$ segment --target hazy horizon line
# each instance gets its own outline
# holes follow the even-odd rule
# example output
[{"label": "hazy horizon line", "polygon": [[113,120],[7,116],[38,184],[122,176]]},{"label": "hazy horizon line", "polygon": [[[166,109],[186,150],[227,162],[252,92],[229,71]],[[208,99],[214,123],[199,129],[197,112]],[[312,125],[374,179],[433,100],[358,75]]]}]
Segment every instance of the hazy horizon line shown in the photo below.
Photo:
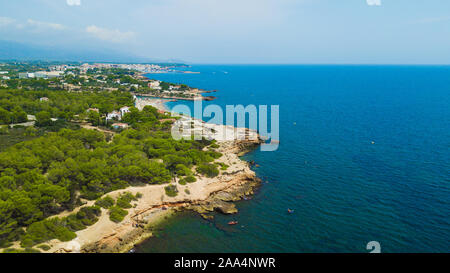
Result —
[{"label": "hazy horizon line", "polygon": [[450,63],[305,63],[300,63],[302,62],[294,63],[250,63],[233,63],[211,62],[187,62],[180,60],[179,62],[161,61],[150,62],[146,61],[139,62],[133,61],[128,62],[126,61],[118,61],[84,60],[63,60],[29,59],[19,59],[12,58],[8,59],[0,59],[0,62],[58,62],[65,63],[63,62],[96,63],[106,63],[129,64],[173,64],[196,65],[216,65],[237,66],[241,65],[254,66],[266,66],[270,65],[277,66],[450,66]]}]

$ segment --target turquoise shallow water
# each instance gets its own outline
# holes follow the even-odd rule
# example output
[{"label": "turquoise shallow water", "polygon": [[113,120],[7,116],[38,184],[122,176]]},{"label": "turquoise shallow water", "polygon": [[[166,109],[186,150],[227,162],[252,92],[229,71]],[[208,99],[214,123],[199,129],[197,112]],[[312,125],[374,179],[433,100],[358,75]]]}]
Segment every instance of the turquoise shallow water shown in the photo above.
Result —
[{"label": "turquoise shallow water", "polygon": [[[210,103],[222,105],[233,104],[280,104],[280,148],[275,152],[262,152],[257,150],[245,156],[245,160],[254,160],[261,166],[255,169],[257,175],[265,181],[252,200],[237,203],[240,213],[234,216],[217,215],[213,222],[208,222],[191,213],[183,213],[169,220],[154,237],[136,247],[138,252],[367,252],[366,245],[369,241],[380,241],[382,252],[450,252],[450,67],[426,66],[218,66],[194,66],[188,70],[198,71],[202,74],[153,74],[148,77],[173,82],[185,83],[200,88],[220,91],[214,94],[218,99]],[[232,227],[225,225],[229,220],[238,220],[240,225]],[[296,209],[294,214],[287,214],[286,208]]]}]

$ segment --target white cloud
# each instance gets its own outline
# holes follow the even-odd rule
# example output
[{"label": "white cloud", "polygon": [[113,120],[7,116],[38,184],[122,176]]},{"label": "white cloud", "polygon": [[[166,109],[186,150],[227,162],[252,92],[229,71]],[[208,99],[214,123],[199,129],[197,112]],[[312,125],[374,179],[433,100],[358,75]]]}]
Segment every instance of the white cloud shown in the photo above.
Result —
[{"label": "white cloud", "polygon": [[10,26],[14,27],[18,29],[26,29],[34,31],[51,30],[63,30],[67,28],[62,24],[46,22],[29,19],[27,21],[23,22],[17,20],[12,18],[6,17],[0,17],[0,27],[5,26]]},{"label": "white cloud", "polygon": [[372,6],[381,6],[381,0],[366,0],[367,4],[367,5]]},{"label": "white cloud", "polygon": [[44,28],[46,29],[61,30],[65,29],[66,27],[60,24],[54,23],[45,22],[28,19],[27,21],[27,25],[38,29],[42,29]]},{"label": "white cloud", "polygon": [[86,27],[86,32],[101,40],[113,42],[118,43],[126,41],[134,38],[135,34],[132,32],[123,32],[119,30],[116,29],[112,30],[95,26],[96,25],[93,25]]},{"label": "white cloud", "polygon": [[67,4],[67,5],[72,6],[80,6],[81,4],[81,0],[66,0]]},{"label": "white cloud", "polygon": [[14,23],[15,21],[14,19],[7,17],[0,17],[0,27],[5,26],[7,26]]}]

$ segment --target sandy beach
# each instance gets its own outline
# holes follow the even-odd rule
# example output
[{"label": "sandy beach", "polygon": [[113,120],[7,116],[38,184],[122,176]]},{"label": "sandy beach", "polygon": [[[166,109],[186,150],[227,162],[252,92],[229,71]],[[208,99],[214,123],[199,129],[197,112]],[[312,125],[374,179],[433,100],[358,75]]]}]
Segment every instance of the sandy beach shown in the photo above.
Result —
[{"label": "sandy beach", "polygon": [[135,101],[135,107],[141,111],[146,106],[152,106],[158,109],[159,110],[165,111],[169,111],[169,109],[166,104],[167,102],[172,101],[167,99],[162,99],[147,97],[137,97]]}]

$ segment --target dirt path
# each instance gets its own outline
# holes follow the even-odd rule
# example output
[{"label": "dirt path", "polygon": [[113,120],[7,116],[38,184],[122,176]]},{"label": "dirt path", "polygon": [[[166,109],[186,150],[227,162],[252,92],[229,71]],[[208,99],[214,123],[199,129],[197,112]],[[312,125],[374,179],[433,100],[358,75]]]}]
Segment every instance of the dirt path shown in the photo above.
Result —
[{"label": "dirt path", "polygon": [[86,123],[80,124],[80,126],[82,126],[80,127],[91,130],[96,130],[101,132],[110,134],[115,135],[116,135],[116,132],[109,130],[104,129],[90,125]]}]

